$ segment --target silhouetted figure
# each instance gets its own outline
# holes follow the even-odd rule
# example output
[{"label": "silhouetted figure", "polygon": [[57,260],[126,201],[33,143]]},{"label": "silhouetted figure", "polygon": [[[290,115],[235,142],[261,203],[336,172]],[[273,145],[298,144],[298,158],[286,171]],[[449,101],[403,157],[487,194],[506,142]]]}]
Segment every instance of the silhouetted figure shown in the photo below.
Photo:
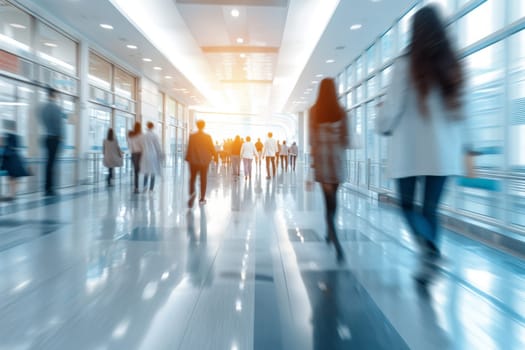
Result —
[{"label": "silhouetted figure", "polygon": [[46,132],[45,143],[47,154],[46,168],[45,185],[45,196],[51,196],[56,195],[55,188],[55,164],[58,151],[60,144],[63,140],[64,134],[64,120],[66,116],[57,102],[58,96],[58,92],[50,87],[47,91],[48,95],[48,102],[45,104],[40,112],[40,120],[44,127]]},{"label": "silhouetted figure", "polygon": [[232,171],[234,176],[240,176],[240,160],[241,148],[243,143],[239,135],[237,135],[232,143],[231,154]]},{"label": "silhouetted figure", "polygon": [[185,160],[189,163],[190,173],[189,194],[188,207],[192,208],[196,197],[195,184],[197,175],[200,175],[200,195],[199,204],[204,205],[206,202],[207,175],[209,164],[212,158],[217,156],[211,136],[203,132],[206,123],[202,120],[198,120],[196,123],[198,131],[190,135]]},{"label": "silhouetted figure", "polygon": [[344,260],[344,254],[336,233],[335,222],[335,217],[337,209],[337,190],[340,183],[344,181],[343,160],[344,151],[347,146],[347,129],[346,114],[344,110],[339,104],[337,97],[334,80],[330,78],[326,78],[321,81],[317,100],[310,110],[310,121],[309,126],[311,150],[313,160],[314,176],[315,180],[321,184],[322,189],[325,200],[327,233],[326,238],[327,243],[333,243],[337,253],[337,260],[340,262]]},{"label": "silhouetted figure", "polygon": [[298,148],[296,142],[293,142],[288,151],[289,152],[290,162],[290,166],[293,172],[294,171],[295,171],[296,166],[296,162],[298,153]]},{"label": "silhouetted figure", "polygon": [[[265,178],[269,179],[276,174],[276,162],[275,158],[278,150],[277,143],[275,139],[273,139],[273,134],[269,131],[268,137],[263,146],[263,156],[266,160],[266,165],[267,177]],[[270,175],[270,162],[272,166],[272,175]]]},{"label": "silhouetted figure", "polygon": [[288,169],[288,162],[289,148],[286,143],[287,142],[283,140],[283,143],[281,147],[279,155],[281,160],[281,169],[285,171],[289,170]]},{"label": "silhouetted figure", "polygon": [[260,139],[261,138],[258,138],[256,144],[255,142],[255,147],[257,152],[257,156],[256,160],[257,164],[257,170],[260,170],[261,166],[262,153],[263,149],[263,144]]},{"label": "silhouetted figure", "polygon": [[103,142],[103,165],[108,168],[107,187],[112,186],[113,175],[113,167],[121,167],[123,164],[123,154],[119,146],[118,141],[115,137],[113,129],[109,127],[106,138]]},{"label": "silhouetted figure", "polygon": [[[437,210],[446,180],[448,176],[464,174],[463,159],[465,146],[462,142],[464,113],[461,95],[464,82],[464,73],[459,61],[446,34],[444,24],[433,6],[425,6],[413,16],[411,42],[406,54],[397,59],[394,65],[391,84],[388,89],[385,101],[376,120],[376,127],[379,133],[391,136],[388,159],[390,176],[396,180],[403,213],[423,253],[423,266],[432,266],[436,259],[440,257]],[[417,210],[414,205],[416,182],[418,178],[424,182],[422,210]],[[418,282],[427,283],[429,275],[423,273],[415,277]]]}]

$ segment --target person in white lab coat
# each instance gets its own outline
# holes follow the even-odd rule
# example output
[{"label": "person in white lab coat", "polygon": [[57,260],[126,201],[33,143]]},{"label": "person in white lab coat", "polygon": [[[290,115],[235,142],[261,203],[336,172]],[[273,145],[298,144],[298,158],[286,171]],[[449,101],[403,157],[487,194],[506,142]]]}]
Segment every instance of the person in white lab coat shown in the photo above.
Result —
[{"label": "person in white lab coat", "polygon": [[144,191],[147,191],[148,179],[149,181],[149,190],[153,192],[155,183],[155,176],[161,174],[161,164],[163,157],[159,139],[157,135],[153,132],[154,124],[153,122],[148,122],[147,125],[148,130],[143,137],[143,141],[144,145],[143,154],[141,158],[140,172],[144,174],[144,181],[143,183]]},{"label": "person in white lab coat", "polygon": [[[431,265],[440,257],[437,210],[447,177],[464,174],[463,161],[466,148],[464,141],[464,115],[462,97],[464,78],[463,69],[446,34],[444,24],[434,6],[425,6],[414,15],[412,25],[412,37],[407,53],[396,60],[393,70],[392,80],[376,120],[376,128],[379,133],[390,136],[388,163],[389,175],[396,180],[403,213],[422,250],[424,264]],[[416,182],[419,178],[424,182],[422,210],[417,210],[414,204]],[[418,275],[416,281],[424,283],[428,282],[426,276]]]}]

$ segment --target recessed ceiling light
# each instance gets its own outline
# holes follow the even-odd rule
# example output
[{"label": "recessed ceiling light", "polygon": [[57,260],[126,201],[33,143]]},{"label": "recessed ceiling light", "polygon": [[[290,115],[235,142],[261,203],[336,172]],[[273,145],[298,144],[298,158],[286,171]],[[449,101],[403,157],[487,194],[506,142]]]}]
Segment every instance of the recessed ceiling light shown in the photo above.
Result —
[{"label": "recessed ceiling light", "polygon": [[184,94],[189,94],[189,91],[183,91]]},{"label": "recessed ceiling light", "polygon": [[162,69],[163,68],[157,66],[152,69],[156,70],[161,71]]},{"label": "recessed ceiling light", "polygon": [[10,26],[14,27],[12,28],[22,29],[26,29],[27,27],[21,24],[15,23],[11,23]]},{"label": "recessed ceiling light", "polygon": [[143,61],[146,62],[152,62],[152,59],[148,58],[143,58]]},{"label": "recessed ceiling light", "polygon": [[245,58],[247,56],[243,53],[241,53],[240,56],[241,58]]},{"label": "recessed ceiling light", "polygon": [[166,74],[165,79],[172,79],[172,77],[168,75],[167,76]]},{"label": "recessed ceiling light", "polygon": [[350,29],[353,30],[357,30],[362,28],[362,25],[360,24],[355,24],[351,26]]},{"label": "recessed ceiling light", "polygon": [[330,59],[326,60],[326,63],[333,63],[336,61],[333,59]]},{"label": "recessed ceiling light", "polygon": [[240,14],[238,9],[232,9],[231,12],[231,16],[235,17],[239,17],[239,13]]},{"label": "recessed ceiling light", "polygon": [[44,45],[50,47],[54,47],[52,48],[58,47],[58,45],[54,43],[49,42],[45,42]]},{"label": "recessed ceiling light", "polygon": [[112,25],[106,24],[100,24],[100,27],[104,29],[110,30],[114,29]]},{"label": "recessed ceiling light", "polygon": [[135,49],[139,48],[135,45],[128,44],[127,47],[127,48],[131,49]]},{"label": "recessed ceiling light", "polygon": [[244,41],[244,39],[240,37],[236,39],[237,43],[242,44]]},{"label": "recessed ceiling light", "polygon": [[317,74],[316,77],[319,78],[323,77],[323,74]]},{"label": "recessed ceiling light", "polygon": [[316,80],[314,80],[310,83],[314,84],[318,84],[318,81]]}]

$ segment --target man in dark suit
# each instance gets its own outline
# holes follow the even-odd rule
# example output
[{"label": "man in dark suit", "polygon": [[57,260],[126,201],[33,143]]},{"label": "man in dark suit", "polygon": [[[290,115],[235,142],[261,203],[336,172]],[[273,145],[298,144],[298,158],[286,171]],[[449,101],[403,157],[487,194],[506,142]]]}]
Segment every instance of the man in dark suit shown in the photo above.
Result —
[{"label": "man in dark suit", "polygon": [[188,207],[192,209],[195,198],[196,198],[195,184],[198,173],[200,177],[200,195],[199,204],[202,205],[206,204],[206,198],[207,176],[208,168],[212,157],[216,159],[217,155],[215,149],[211,136],[203,132],[206,123],[202,120],[198,120],[196,123],[198,131],[190,135],[185,160],[189,163],[190,173],[189,193],[190,197],[188,201]]}]

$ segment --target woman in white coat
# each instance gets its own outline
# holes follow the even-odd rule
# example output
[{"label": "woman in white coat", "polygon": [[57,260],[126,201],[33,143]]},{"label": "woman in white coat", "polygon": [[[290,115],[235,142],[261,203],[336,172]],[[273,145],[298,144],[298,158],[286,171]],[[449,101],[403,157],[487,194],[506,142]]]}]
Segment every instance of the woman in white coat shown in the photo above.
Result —
[{"label": "woman in white coat", "polygon": [[[462,144],[464,117],[461,94],[464,81],[463,70],[446,34],[444,25],[433,6],[426,6],[419,10],[413,17],[411,43],[406,54],[397,59],[394,65],[392,81],[388,89],[385,101],[376,120],[377,131],[385,135],[390,135],[388,163],[390,176],[396,180],[403,213],[421,248],[425,264],[432,264],[440,255],[437,210],[447,177],[463,174],[464,145]],[[418,178],[424,182],[422,210],[417,210],[414,205],[416,182]],[[420,275],[415,277],[418,282],[428,282]]]},{"label": "woman in white coat", "polygon": [[161,170],[162,152],[159,139],[157,135],[153,131],[154,126],[153,122],[148,122],[147,125],[148,130],[143,137],[143,141],[144,145],[143,154],[141,158],[141,163],[140,170],[144,175],[144,184],[143,182],[144,191],[147,191],[148,179],[149,181],[149,190],[153,191],[155,183],[155,176],[161,174]]}]

